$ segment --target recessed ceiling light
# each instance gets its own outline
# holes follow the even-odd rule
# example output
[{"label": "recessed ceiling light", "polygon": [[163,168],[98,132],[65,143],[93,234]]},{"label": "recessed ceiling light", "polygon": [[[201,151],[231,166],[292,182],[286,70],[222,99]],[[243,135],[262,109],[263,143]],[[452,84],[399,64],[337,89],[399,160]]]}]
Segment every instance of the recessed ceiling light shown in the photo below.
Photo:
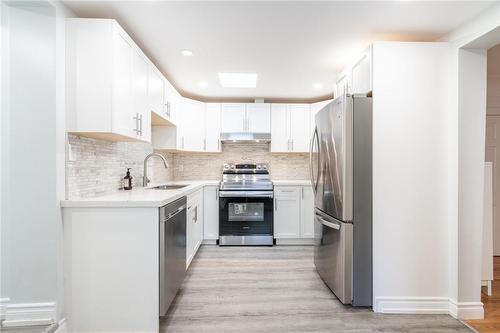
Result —
[{"label": "recessed ceiling light", "polygon": [[220,83],[222,87],[231,88],[256,88],[257,77],[258,75],[254,73],[218,73]]},{"label": "recessed ceiling light", "polygon": [[204,81],[200,81],[199,83],[198,81],[198,86],[201,88],[206,88],[208,85],[208,83]]},{"label": "recessed ceiling light", "polygon": [[182,55],[187,56],[192,56],[193,54],[193,52],[192,51],[188,49],[185,49],[180,51]]},{"label": "recessed ceiling light", "polygon": [[319,83],[315,83],[314,85],[313,83],[313,89],[314,89],[318,90],[323,88],[323,84]]}]

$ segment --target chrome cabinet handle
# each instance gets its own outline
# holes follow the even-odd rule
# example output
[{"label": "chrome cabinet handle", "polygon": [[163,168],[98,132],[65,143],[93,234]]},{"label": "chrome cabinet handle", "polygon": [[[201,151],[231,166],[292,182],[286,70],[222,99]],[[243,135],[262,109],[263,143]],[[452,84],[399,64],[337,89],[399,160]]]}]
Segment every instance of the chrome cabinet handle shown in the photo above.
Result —
[{"label": "chrome cabinet handle", "polygon": [[194,216],[195,223],[198,222],[198,206],[195,206],[195,218]]},{"label": "chrome cabinet handle", "polygon": [[141,137],[143,134],[143,116],[141,113],[139,117],[140,128],[139,133]]},{"label": "chrome cabinet handle", "polygon": [[274,201],[275,207],[275,211],[277,211],[277,201],[276,197]]},{"label": "chrome cabinet handle", "polygon": [[220,189],[216,188],[215,195],[216,197],[216,201],[218,201],[219,197],[219,192],[218,194],[219,190]]},{"label": "chrome cabinet handle", "polygon": [[303,200],[304,198],[304,189],[305,188],[301,187],[301,196]]},{"label": "chrome cabinet handle", "polygon": [[291,139],[291,151],[294,151],[294,141],[295,140]]}]

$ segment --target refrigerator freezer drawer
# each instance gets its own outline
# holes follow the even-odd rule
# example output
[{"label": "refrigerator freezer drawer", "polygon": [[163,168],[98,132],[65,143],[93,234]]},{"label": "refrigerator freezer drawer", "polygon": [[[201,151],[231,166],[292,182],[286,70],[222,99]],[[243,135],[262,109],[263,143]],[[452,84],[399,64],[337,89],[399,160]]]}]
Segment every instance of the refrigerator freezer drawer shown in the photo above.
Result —
[{"label": "refrigerator freezer drawer", "polygon": [[321,237],[315,249],[315,256],[314,261],[318,272],[325,283],[343,304],[351,304],[353,299],[352,294],[352,271],[353,227],[352,223],[347,223],[316,213],[315,218],[315,227],[318,231],[316,234]]}]

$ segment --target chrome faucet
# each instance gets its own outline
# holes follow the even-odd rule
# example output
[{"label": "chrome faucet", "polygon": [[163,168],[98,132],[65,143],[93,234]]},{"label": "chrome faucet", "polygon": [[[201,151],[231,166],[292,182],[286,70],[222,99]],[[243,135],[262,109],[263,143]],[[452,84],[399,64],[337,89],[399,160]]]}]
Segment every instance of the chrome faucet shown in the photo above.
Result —
[{"label": "chrome faucet", "polygon": [[167,168],[169,167],[167,161],[163,155],[156,153],[152,153],[148,155],[147,155],[144,160],[144,170],[143,183],[143,187],[147,187],[147,186],[150,181],[150,180],[147,176],[147,163],[149,159],[150,158],[154,156],[161,158],[166,169]]}]

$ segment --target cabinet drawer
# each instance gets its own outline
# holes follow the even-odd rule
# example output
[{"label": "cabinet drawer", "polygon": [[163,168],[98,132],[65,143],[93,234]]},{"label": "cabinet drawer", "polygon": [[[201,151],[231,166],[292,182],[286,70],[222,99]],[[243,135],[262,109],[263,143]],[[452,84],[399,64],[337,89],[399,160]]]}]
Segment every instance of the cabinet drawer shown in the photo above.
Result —
[{"label": "cabinet drawer", "polygon": [[288,186],[279,186],[281,187],[276,187],[274,188],[274,192],[275,196],[280,197],[288,196],[292,197],[296,197],[300,192],[300,187]]}]

